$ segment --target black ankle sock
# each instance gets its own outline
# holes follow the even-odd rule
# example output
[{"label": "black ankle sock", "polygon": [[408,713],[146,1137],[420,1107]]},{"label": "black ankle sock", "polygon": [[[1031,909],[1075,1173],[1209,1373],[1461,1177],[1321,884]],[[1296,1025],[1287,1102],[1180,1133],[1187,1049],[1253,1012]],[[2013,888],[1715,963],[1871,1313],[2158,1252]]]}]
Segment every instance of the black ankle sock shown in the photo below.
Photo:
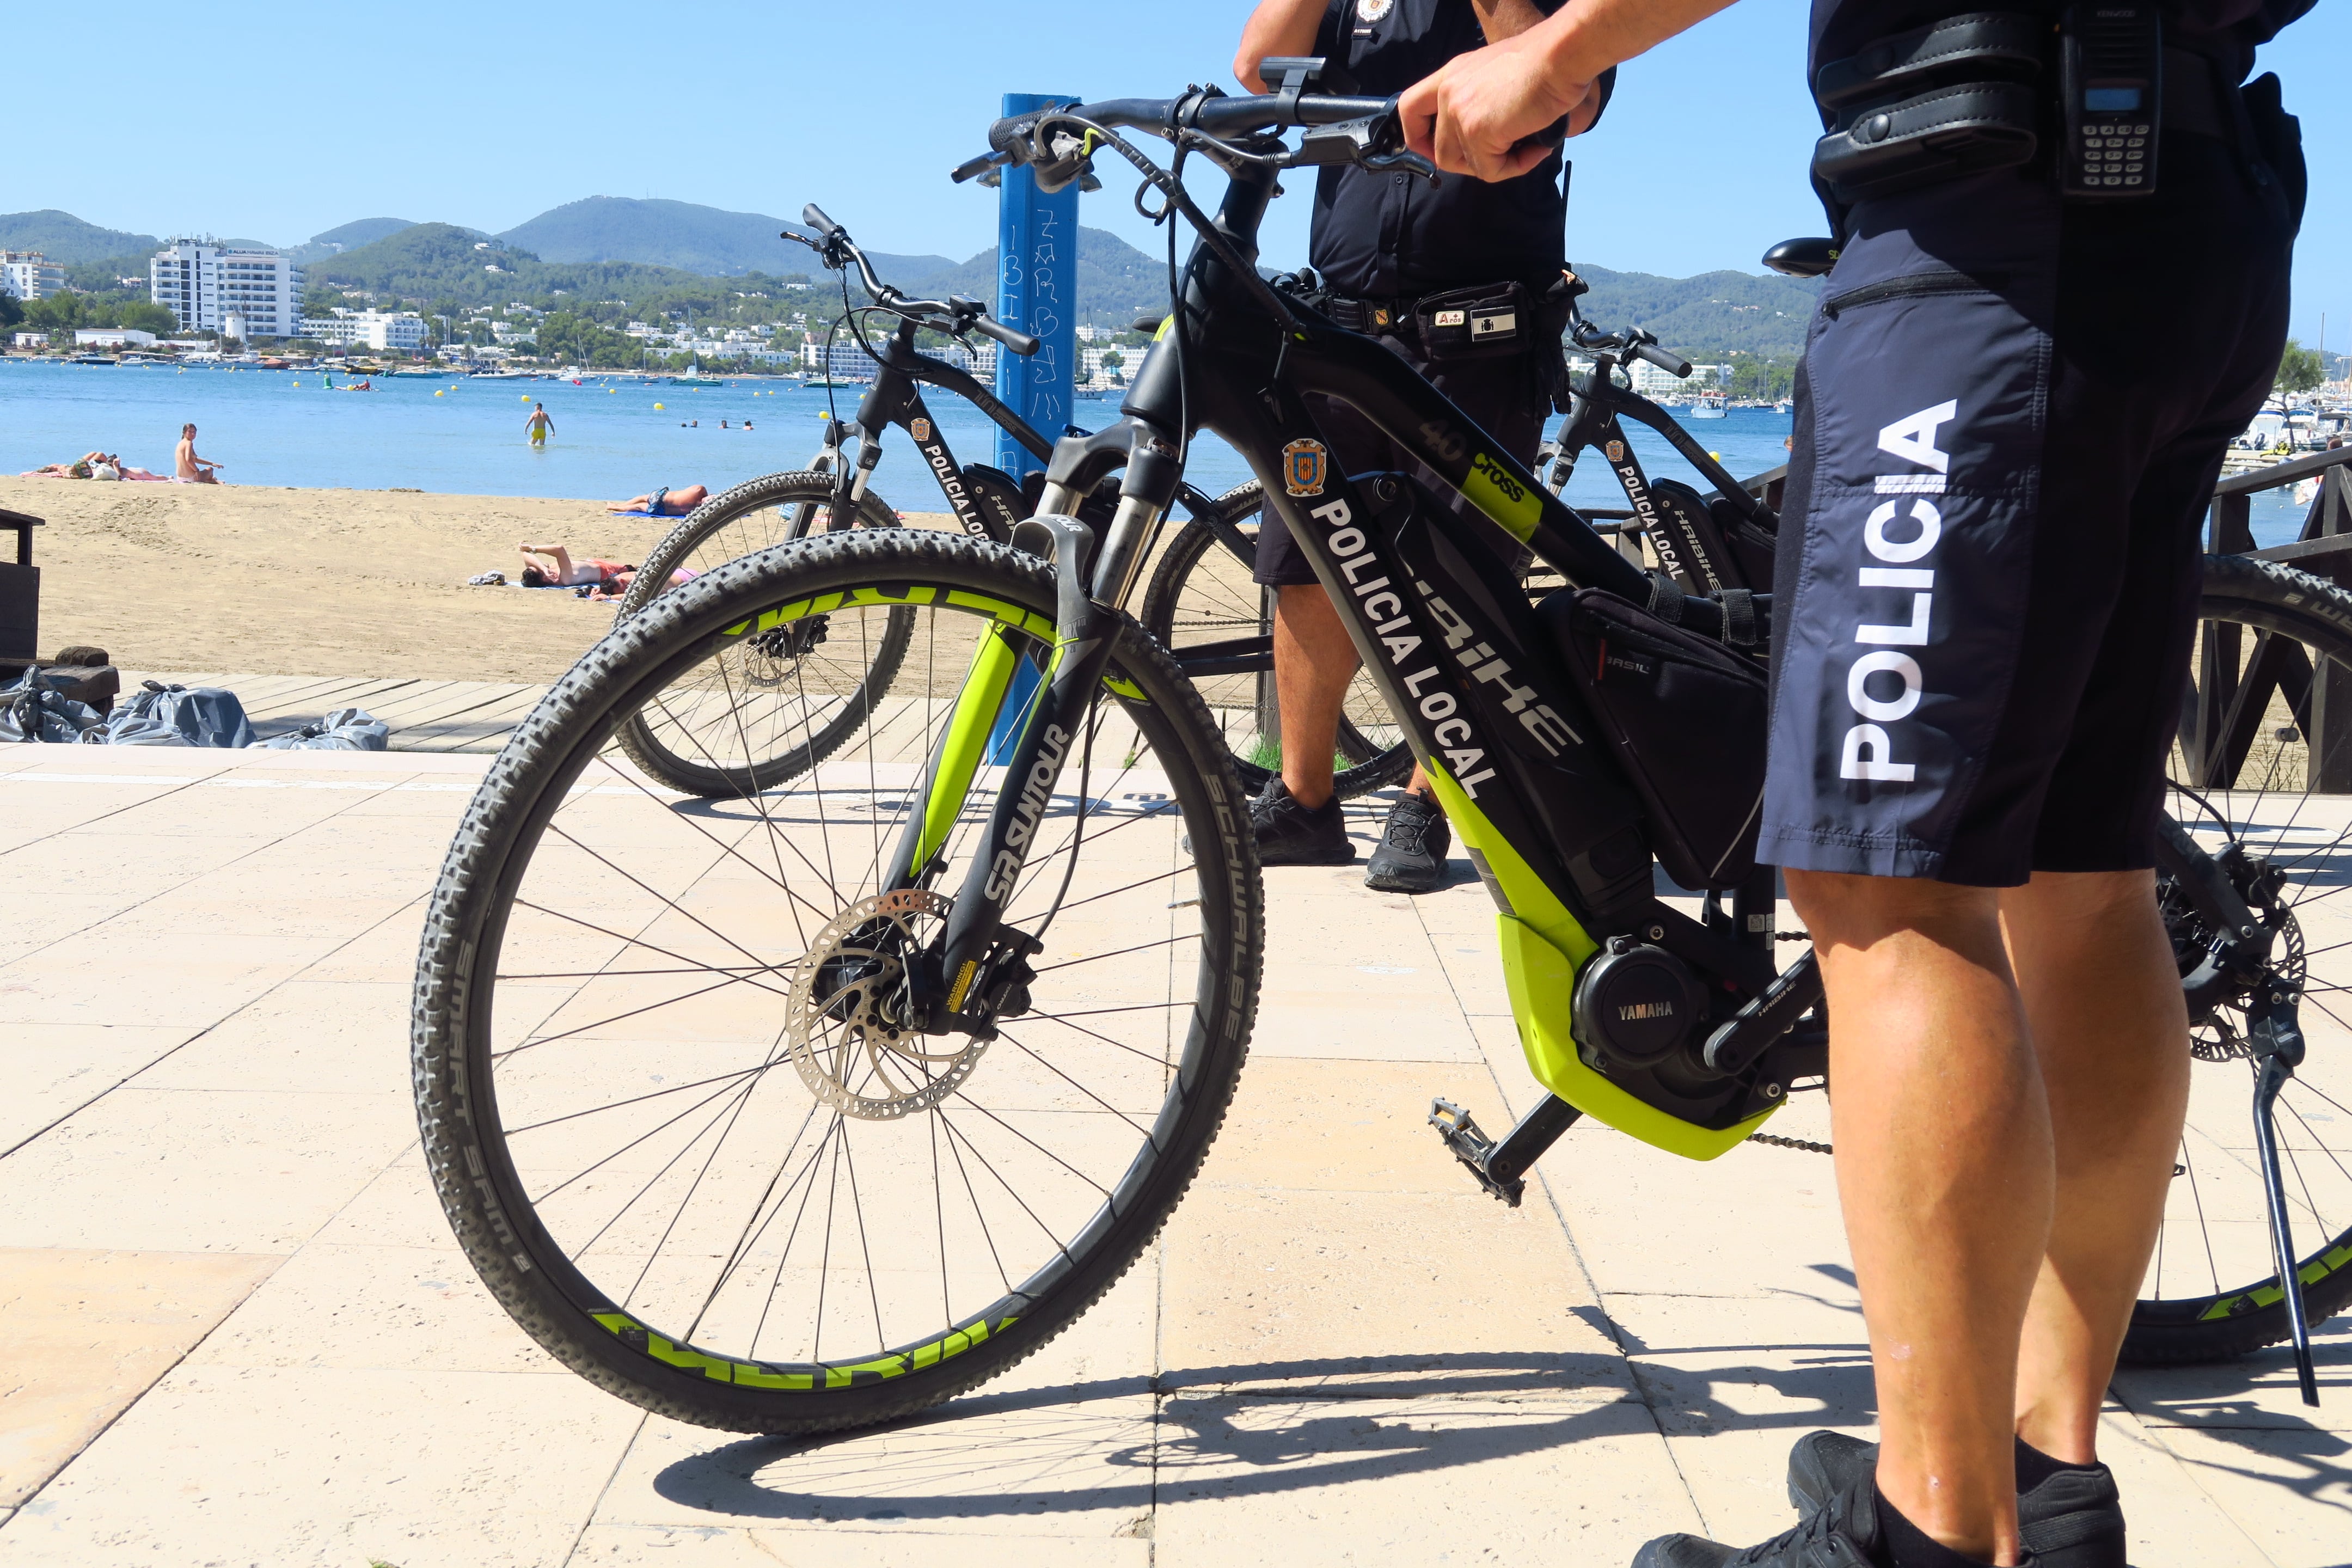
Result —
[{"label": "black ankle sock", "polygon": [[1885,1568],[1987,1568],[1987,1564],[1945,1545],[1922,1531],[1889,1502],[1881,1492],[1875,1497]]},{"label": "black ankle sock", "polygon": [[2097,1464],[2083,1465],[2061,1460],[2042,1451],[2027,1443],[2021,1437],[2015,1440],[2017,1487],[2021,1494],[2031,1491],[2053,1476],[2070,1471],[2090,1472],[2098,1468]]}]

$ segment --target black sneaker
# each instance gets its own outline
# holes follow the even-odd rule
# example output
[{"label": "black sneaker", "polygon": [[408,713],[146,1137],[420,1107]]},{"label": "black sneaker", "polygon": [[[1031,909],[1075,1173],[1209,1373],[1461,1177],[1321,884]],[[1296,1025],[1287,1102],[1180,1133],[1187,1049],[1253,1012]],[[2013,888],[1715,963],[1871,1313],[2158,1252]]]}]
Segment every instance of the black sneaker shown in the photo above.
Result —
[{"label": "black sneaker", "polygon": [[1342,805],[1336,795],[1318,808],[1307,809],[1292,797],[1279,776],[1270,780],[1264,792],[1250,802],[1249,810],[1257,851],[1263,867],[1351,865],[1356,858],[1356,848],[1346,829]]},{"label": "black sneaker", "polygon": [[1446,878],[1446,858],[1451,841],[1450,827],[1441,809],[1427,797],[1408,791],[1393,805],[1380,841],[1366,863],[1365,885],[1378,890],[1423,893],[1443,887]]},{"label": "black sneaker", "polygon": [[[2047,1477],[2018,1498],[2021,1541],[2042,1568],[2126,1568],[2126,1532],[2113,1472],[2103,1465],[2088,1468],[2069,1467]],[[1821,1508],[1822,1500],[1874,1479],[1878,1446],[1838,1433],[1818,1430],[1800,1439],[1790,1453],[1788,1485],[1790,1502],[1802,1513]]]},{"label": "black sneaker", "polygon": [[1882,1529],[1874,1485],[1866,1474],[1860,1484],[1831,1494],[1829,1502],[1810,1513],[1800,1524],[1772,1540],[1741,1550],[1686,1533],[1656,1538],[1643,1546],[1633,1560],[1633,1568],[1879,1568],[1889,1560]]}]

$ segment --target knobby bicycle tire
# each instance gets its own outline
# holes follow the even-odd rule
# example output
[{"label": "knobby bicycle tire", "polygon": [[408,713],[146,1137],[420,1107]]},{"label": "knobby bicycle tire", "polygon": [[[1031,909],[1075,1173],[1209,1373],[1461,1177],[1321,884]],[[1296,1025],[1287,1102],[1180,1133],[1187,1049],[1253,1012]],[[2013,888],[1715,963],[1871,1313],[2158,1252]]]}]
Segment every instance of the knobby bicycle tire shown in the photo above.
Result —
[{"label": "knobby bicycle tire", "polygon": [[[1044,946],[1029,1013],[1006,1012],[1003,1036],[936,1103],[895,1121],[845,1122],[837,1110],[826,1136],[857,1141],[908,1137],[926,1119],[932,1122],[934,1200],[954,1184],[938,1175],[940,1127],[952,1153],[958,1147],[950,1110],[969,1120],[992,1070],[1015,1075],[993,1081],[1055,1089],[1056,1079],[1032,1070],[1022,1079],[1014,1047],[1039,1061],[1048,982],[1060,978],[1070,996],[1094,997],[1093,986],[1141,984],[1157,995],[1148,960],[1139,982],[1131,958],[1118,969],[1081,966],[1121,952],[1074,949],[1081,904],[1123,898],[1089,912],[1119,951],[1134,940],[1133,912],[1166,911],[1151,917],[1188,933],[1167,960],[1164,1066],[1136,1068],[1118,1051],[1078,1041],[1063,1061],[1081,1073],[1125,1068],[1147,1109],[1093,1116],[1095,1132],[1110,1134],[1091,1156],[1111,1184],[1084,1226],[1043,1249],[1045,1260],[992,1303],[912,1341],[875,1346],[858,1356],[823,1355],[824,1283],[856,1252],[835,1252],[832,1209],[840,1185],[825,1200],[825,1243],[813,1275],[819,1311],[814,1354],[773,1362],[696,1343],[616,1285],[593,1238],[570,1249],[557,1242],[550,1205],[569,1203],[621,1168],[602,1160],[551,1187],[563,1167],[517,1149],[526,1136],[587,1160],[588,1112],[514,1125],[535,1098],[570,1093],[572,1066],[614,1074],[640,1057],[645,1066],[691,1079],[710,1047],[709,1033],[660,1023],[635,988],[679,970],[598,966],[595,951],[685,961],[688,944],[719,938],[743,952],[775,953],[749,967],[730,960],[721,979],[754,984],[732,994],[765,1009],[764,992],[790,973],[823,973],[785,961],[812,891],[821,900],[816,864],[800,852],[811,874],[767,875],[761,829],[772,843],[808,833],[811,815],[832,810],[846,826],[822,829],[827,845],[863,846],[863,825],[844,816],[862,799],[919,811],[909,801],[888,803],[907,784],[872,785],[854,763],[768,797],[734,802],[732,821],[751,850],[703,867],[655,847],[648,826],[689,847],[719,842],[705,802],[667,800],[600,757],[627,715],[759,618],[805,616],[819,605],[866,601],[924,604],[936,624],[1022,642],[1042,652],[1053,645],[1055,594],[1045,564],[1005,547],[920,531],[859,531],[788,544],[742,558],[661,596],[624,622],[562,679],[518,730],[464,815],[433,894],[419,957],[413,1017],[415,1089],[424,1150],[442,1205],[465,1251],[501,1306],[560,1361],[597,1385],[643,1407],[686,1421],[739,1431],[793,1434],[856,1427],[903,1416],[987,1381],[1030,1355],[1093,1304],[1134,1263],[1189,1186],[1221,1125],[1246,1052],[1262,962],[1262,911],[1255,856],[1240,791],[1205,709],[1179,671],[1132,620],[1121,619],[1107,687],[1085,739],[1085,758],[1066,762],[1062,789],[1076,783],[1078,824],[1067,832],[1068,870],[1042,849],[1031,863],[1042,898],[1054,898],[1036,932]],[[715,892],[657,937],[656,927],[549,906],[604,863],[621,903],[673,869],[679,888],[698,890],[727,872],[737,890]],[[574,988],[611,978],[633,1007],[585,1029],[559,1028]],[[887,1215],[893,1195],[869,1158],[885,1142],[861,1142],[846,1180],[851,1203],[862,1203],[860,1179]],[[824,1103],[784,1072],[772,1051],[753,1070],[788,1107],[804,1099],[814,1118]],[[1136,1010],[1118,1005],[1076,1013],[1079,1035],[1108,1040]],[[1097,731],[1115,721],[1133,749],[1092,773]],[[1126,836],[1080,865],[1088,811],[1118,817],[1096,832]],[[1138,767],[1157,765],[1165,792],[1111,797]],[[1024,1111],[1003,1101],[1001,1116],[1093,1113],[1067,1095]],[[930,1233],[930,1215],[894,1234],[899,1255],[913,1255]],[[1177,868],[1162,876],[1138,870],[1139,845],[1157,844]],[[646,1270],[702,1188],[704,1174],[645,1255]],[[701,1268],[709,1237],[687,1225],[686,1265]],[[630,1033],[649,1043],[623,1053],[596,1031]],[[944,1301],[950,1230],[942,1209],[940,1298]],[[979,787],[965,816],[984,822],[992,793]],[[869,884],[843,869],[853,885],[840,921],[866,907],[854,895]],[[659,1147],[637,1152],[642,1139],[617,1151],[651,1166]],[[912,1268],[893,1253],[891,1232],[877,1238],[891,1268]],[[740,1118],[749,1137],[773,1126],[763,1114]],[[632,1220],[638,1237],[656,1235],[658,1214]],[[774,1265],[780,1289],[793,1244],[787,1237]],[[505,973],[502,950],[516,943],[520,973]],[[596,824],[614,836],[609,851],[592,841]],[[706,1175],[736,1120],[702,1161]],[[810,1213],[818,1181],[811,1176],[800,1212]],[[768,1319],[764,1308],[749,1344],[755,1352]],[[638,1102],[625,1097],[601,1110],[625,1113]],[[740,1238],[724,1268],[751,1256]],[[968,1120],[961,1144],[982,1159]],[[623,1247],[624,1276],[643,1239]],[[884,1306],[874,1302],[876,1334],[883,1332]],[[597,1284],[573,1257],[594,1263]],[[737,1160],[722,1170],[766,1168]],[[952,889],[961,878],[946,876],[937,885]]]},{"label": "knobby bicycle tire", "polygon": [[[770,474],[745,482],[705,501],[677,523],[649,553],[618,608],[617,619],[635,615],[670,586],[669,579],[681,566],[699,572],[801,533],[837,531],[830,527],[831,475],[807,470]],[[631,716],[620,742],[640,767],[668,786],[711,799],[772,787],[824,762],[849,739],[889,685],[904,655],[909,618],[893,616],[890,627],[871,648],[860,700],[845,705],[835,725],[779,753],[722,758],[663,722],[660,708]],[[794,665],[816,654],[814,647],[747,650],[745,679],[772,688],[788,682]],[[899,521],[888,504],[870,490],[860,498],[855,528],[894,529]],[[766,528],[748,527],[751,519],[773,519]]]}]

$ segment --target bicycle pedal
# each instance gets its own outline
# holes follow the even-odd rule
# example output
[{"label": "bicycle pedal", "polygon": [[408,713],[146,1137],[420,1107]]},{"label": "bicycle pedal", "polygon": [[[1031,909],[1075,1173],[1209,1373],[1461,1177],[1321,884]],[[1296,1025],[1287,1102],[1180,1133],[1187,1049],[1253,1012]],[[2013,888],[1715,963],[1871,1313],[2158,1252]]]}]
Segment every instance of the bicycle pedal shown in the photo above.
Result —
[{"label": "bicycle pedal", "polygon": [[1525,1182],[1516,1177],[1499,1180],[1488,1169],[1498,1144],[1479,1128],[1471,1114],[1463,1108],[1441,1098],[1433,1100],[1427,1122],[1437,1130],[1449,1151],[1468,1169],[1485,1190],[1514,1208],[1521,1205]]}]

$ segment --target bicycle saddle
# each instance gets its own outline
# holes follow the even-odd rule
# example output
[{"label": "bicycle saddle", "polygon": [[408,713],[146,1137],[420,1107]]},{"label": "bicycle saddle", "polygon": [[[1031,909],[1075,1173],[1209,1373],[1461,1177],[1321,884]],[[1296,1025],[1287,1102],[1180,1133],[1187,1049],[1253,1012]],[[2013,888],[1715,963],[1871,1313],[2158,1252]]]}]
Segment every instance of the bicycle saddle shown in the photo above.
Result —
[{"label": "bicycle saddle", "polygon": [[1778,273],[1798,278],[1822,277],[1832,269],[1839,255],[1839,241],[1826,237],[1806,237],[1785,240],[1769,248],[1762,258],[1762,264]]}]

